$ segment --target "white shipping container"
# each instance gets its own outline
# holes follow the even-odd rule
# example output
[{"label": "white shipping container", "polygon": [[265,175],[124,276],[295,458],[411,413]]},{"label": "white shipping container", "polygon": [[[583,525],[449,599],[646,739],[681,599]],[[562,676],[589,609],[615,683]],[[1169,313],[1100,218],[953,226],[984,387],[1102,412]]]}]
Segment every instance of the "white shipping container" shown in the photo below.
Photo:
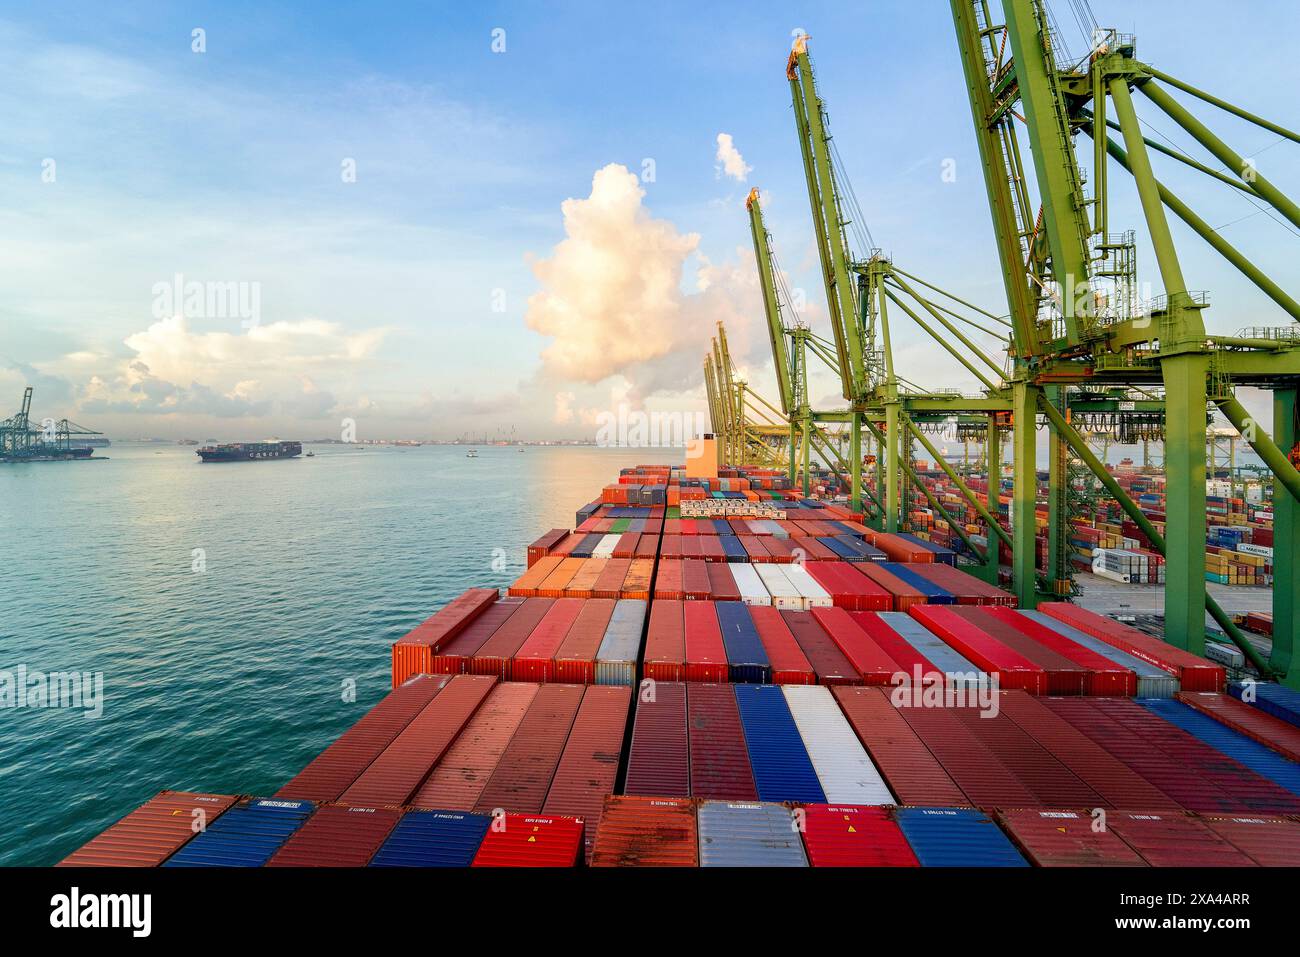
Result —
[{"label": "white shipping container", "polygon": [[782,690],[828,803],[836,804],[871,805],[891,805],[897,802],[834,699],[829,689],[821,685],[784,685]]},{"label": "white shipping container", "polygon": [[1257,545],[1246,543],[1238,546],[1237,551],[1243,553],[1271,559],[1273,556],[1273,547]]},{"label": "white shipping container", "polygon": [[1205,641],[1205,658],[1235,668],[1241,669],[1245,667],[1245,656],[1238,648],[1217,642]]},{"label": "white shipping container", "polygon": [[762,605],[771,606],[772,598],[759,575],[755,570],[755,566],[745,563],[729,563],[728,567],[739,590],[742,602],[748,605]]},{"label": "white shipping container", "polygon": [[803,599],[803,608],[808,609],[815,607],[829,607],[833,605],[833,600],[829,593],[820,585],[802,565],[794,564],[774,565],[783,572]]},{"label": "white shipping container", "polygon": [[603,537],[593,550],[591,558],[611,558],[621,536],[617,534],[608,534]]},{"label": "white shipping container", "polygon": [[787,576],[782,573],[780,564],[763,563],[751,566],[758,574],[762,583],[771,596],[771,604],[779,609],[800,610],[805,606],[803,598]]}]

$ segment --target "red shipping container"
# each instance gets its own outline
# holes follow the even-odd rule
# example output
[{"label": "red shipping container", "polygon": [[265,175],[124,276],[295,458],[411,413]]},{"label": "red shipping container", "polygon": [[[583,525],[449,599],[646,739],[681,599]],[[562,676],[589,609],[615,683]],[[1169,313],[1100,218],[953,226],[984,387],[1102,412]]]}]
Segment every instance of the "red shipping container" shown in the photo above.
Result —
[{"label": "red shipping container", "polygon": [[903,833],[886,808],[875,806],[842,806],[823,804],[807,804],[795,813],[802,814],[802,836],[810,864],[815,867],[918,867],[919,863]]},{"label": "red shipping container", "polygon": [[471,866],[478,867],[571,867],[576,865],[583,843],[583,823],[574,817],[546,817],[507,813],[496,820],[488,830]]},{"label": "red shipping container", "polygon": [[537,560],[549,554],[550,550],[566,538],[569,533],[567,529],[559,528],[550,530],[529,546],[527,550],[527,567],[531,568]]},{"label": "red shipping container", "polygon": [[432,655],[432,674],[459,674],[465,672],[473,655],[523,603],[526,599],[518,597],[507,597],[498,601],[475,620],[471,625]]},{"label": "red shipping container", "polygon": [[210,824],[239,799],[235,796],[165,790],[103,831],[59,862],[59,867],[157,867],[196,835],[198,831]]},{"label": "red shipping container", "polygon": [[1152,867],[1252,867],[1256,864],[1251,858],[1197,819],[1185,813],[1134,813],[1115,811],[1106,814],[1105,827],[1126,842]]},{"label": "red shipping container", "polygon": [[469,811],[473,809],[483,789],[537,693],[539,685],[520,683],[498,683],[410,802],[416,808]]},{"label": "red shipping container", "polygon": [[928,564],[921,564],[912,568],[914,572],[957,596],[959,604],[993,605],[1014,608],[1017,604],[1015,596],[954,567],[938,562]]},{"label": "red shipping container", "polygon": [[838,554],[811,536],[805,535],[791,536],[790,542],[794,549],[803,553],[804,561],[812,565],[825,561],[827,562],[839,560]]},{"label": "red shipping container", "polygon": [[867,633],[878,646],[897,663],[900,671],[907,676],[906,684],[911,684],[918,674],[922,682],[934,681],[941,685],[948,683],[944,672],[903,638],[875,611],[849,613],[854,622]]},{"label": "red shipping container", "polygon": [[870,562],[860,562],[858,563],[848,563],[851,568],[887,591],[892,597],[894,611],[907,612],[913,605],[926,604],[927,596],[918,589],[889,572]]},{"label": "red shipping container", "polygon": [[509,673],[510,662],[532,632],[554,605],[556,599],[546,598],[527,598],[523,607],[513,615],[484,643],[467,664],[466,671],[471,674],[495,676],[504,680]]},{"label": "red shipping container", "polygon": [[703,547],[701,541],[702,536],[698,535],[684,535],[681,541],[681,555],[683,559],[703,560]]},{"label": "red shipping container", "polygon": [[598,651],[616,604],[613,599],[588,599],[582,603],[582,608],[555,655],[553,667],[553,680],[567,683],[590,684],[595,682],[595,656]]},{"label": "red shipping container", "polygon": [[726,562],[727,558],[720,539],[717,535],[703,535],[697,537],[700,544],[700,557],[709,563]]},{"label": "red shipping container", "polygon": [[685,603],[675,600],[657,599],[651,603],[643,663],[644,677],[658,681],[682,681],[685,677],[685,642],[683,608]]},{"label": "red shipping container", "polygon": [[956,613],[955,606],[914,605],[908,612],[932,632],[985,672],[999,674],[1001,687],[1008,689],[1020,689],[1043,695],[1047,690],[1047,676],[1043,669]]},{"label": "red shipping container", "polygon": [[576,817],[584,821],[584,854],[589,858],[606,796],[614,793],[625,730],[631,702],[632,688],[624,685],[604,685],[587,687],[543,806],[543,814]]},{"label": "red shipping container", "polygon": [[890,685],[900,669],[899,665],[858,625],[842,607],[818,607],[809,610],[814,618],[848,660],[866,685]]},{"label": "red shipping container", "polygon": [[1134,696],[1137,691],[1137,677],[1133,671],[1104,657],[1093,650],[1077,643],[1010,608],[990,606],[984,609],[988,615],[1015,629],[1040,645],[1072,661],[1089,672],[1085,693],[1098,696],[1103,695]]},{"label": "red shipping container", "polygon": [[707,565],[707,572],[710,583],[710,599],[715,600],[730,600],[739,601],[741,597],[739,589],[726,562],[712,562]]},{"label": "red shipping container", "polygon": [[766,563],[772,561],[771,553],[766,545],[768,538],[755,534],[737,538],[745,550],[749,563]]},{"label": "red shipping container", "polygon": [[584,692],[583,685],[549,684],[541,687],[484,788],[474,808],[475,812],[491,814],[502,808],[509,813],[527,814],[540,813]]},{"label": "red shipping container", "polygon": [[750,606],[749,611],[771,666],[771,679],[773,684],[817,684],[817,675],[778,610],[771,606]]},{"label": "red shipping container", "polygon": [[280,848],[265,864],[269,867],[364,867],[379,848],[404,813],[398,808],[327,805],[318,809]]},{"label": "red shipping container", "polygon": [[862,684],[862,678],[854,667],[815,620],[810,612],[786,610],[778,612],[816,674],[819,683],[828,685]]},{"label": "red shipping container", "polygon": [[461,594],[394,644],[392,650],[392,687],[400,686],[410,675],[431,672],[433,652],[462,631],[500,597],[497,589],[473,588]]},{"label": "red shipping container", "polygon": [[953,614],[963,618],[981,631],[1043,670],[1047,680],[1047,694],[1078,695],[1085,694],[1092,683],[1091,674],[1086,668],[1029,637],[1020,630],[991,614],[991,608],[964,606],[958,607],[948,606]]},{"label": "red shipping container", "polygon": [[654,559],[635,559],[630,562],[626,578],[617,596],[619,598],[649,600],[651,583],[655,564]]},{"label": "red shipping container", "polygon": [[1032,807],[1039,805],[1039,799],[1020,778],[999,761],[987,747],[963,723],[952,708],[903,707],[896,710],[940,763],[946,772],[974,806],[986,809],[1001,807]]},{"label": "red shipping container", "polygon": [[1251,858],[1258,865],[1266,867],[1300,867],[1300,822],[1275,816],[1252,815],[1248,816],[1208,816],[1200,819],[1205,825]]},{"label": "red shipping container", "polygon": [[681,535],[686,536],[694,536],[702,533],[697,520],[684,518],[680,520]]},{"label": "red shipping container", "polygon": [[697,559],[687,559],[682,562],[682,577],[684,597],[688,600],[708,600],[711,590],[711,585],[707,569],[707,563]]},{"label": "red shipping container", "polygon": [[636,532],[627,532],[622,534],[612,553],[612,557],[619,558],[632,558],[636,553],[637,544],[641,538],[641,534]]},{"label": "red shipping container", "polygon": [[1115,866],[1138,867],[1146,865],[1143,859],[1118,836],[1107,829],[1094,829],[1091,815],[1081,811],[1018,809],[997,811],[996,820],[1034,865],[1045,867],[1062,866]]},{"label": "red shipping container", "polygon": [[1143,633],[1132,627],[1067,603],[1051,602],[1038,605],[1038,610],[1126,652],[1178,676],[1182,691],[1224,691],[1226,678],[1223,667],[1189,653]]},{"label": "red shipping container", "polygon": [[563,598],[556,601],[513,656],[510,669],[511,680],[545,682],[554,680],[554,659],[570,630],[586,603],[582,598]]},{"label": "red shipping container", "polygon": [[449,683],[447,678],[418,675],[391,692],[323,751],[275,794],[277,798],[323,802],[334,802],[399,734],[434,698]]},{"label": "red shipping container", "polygon": [[683,551],[682,546],[683,536],[675,534],[666,534],[661,538],[659,553],[660,557],[666,559],[674,559],[681,560]]},{"label": "red shipping container", "polygon": [[1176,695],[1177,699],[1238,732],[1247,736],[1293,761],[1300,762],[1300,728],[1279,719],[1239,700],[1233,696],[1208,692],[1181,692]]},{"label": "red shipping container", "polygon": [[771,562],[786,564],[794,563],[794,554],[793,547],[788,540],[773,536],[764,539],[763,543],[769,554]]},{"label": "red shipping container", "polygon": [[656,558],[659,552],[659,544],[660,538],[656,535],[647,533],[639,536],[634,552],[634,557],[640,559],[652,559]]},{"label": "red shipping container", "polygon": [[623,791],[628,794],[651,794],[690,795],[690,788],[686,685],[678,682],[657,681],[638,693],[627,767]]},{"label": "red shipping container", "polygon": [[842,686],[831,689],[841,709],[891,790],[903,805],[947,807],[962,807],[971,805],[964,793],[890,701],[889,693],[883,689],[858,686]]},{"label": "red shipping container", "polygon": [[807,571],[831,596],[835,605],[845,609],[857,611],[891,611],[894,598],[885,588],[849,567],[849,563],[837,561],[811,562],[806,567]]},{"label": "red shipping container", "polygon": [[597,581],[611,559],[605,558],[587,558],[570,581],[565,587],[563,597],[567,598],[588,599],[594,597],[593,590]]},{"label": "red shipping container", "polygon": [[655,584],[654,599],[680,600],[684,599],[682,576],[682,561],[673,559],[661,559],[658,563]]},{"label": "red shipping container", "polygon": [[639,866],[674,866],[695,867],[698,863],[698,855],[695,802],[688,798],[616,796],[608,797],[597,834],[591,861],[592,867]]},{"label": "red shipping container", "polygon": [[683,607],[685,643],[685,668],[687,681],[726,682],[728,677],[728,661],[713,601],[694,601],[685,603]]},{"label": "red shipping container", "polygon": [[492,689],[497,679],[483,676],[459,675],[448,679],[447,685],[401,732],[341,795],[340,802],[357,805],[406,805]]},{"label": "red shipping container", "polygon": [[617,599],[619,596],[632,564],[632,559],[623,559],[615,558],[608,561],[596,581],[592,589],[592,597],[600,599]]},{"label": "red shipping container", "polygon": [[758,800],[757,793],[735,696],[731,684],[689,683],[686,687],[691,796],[699,799],[736,800]]},{"label": "red shipping container", "polygon": [[933,562],[935,553],[895,534],[878,532],[869,530],[865,536],[869,542],[888,556],[891,561],[912,564]]}]

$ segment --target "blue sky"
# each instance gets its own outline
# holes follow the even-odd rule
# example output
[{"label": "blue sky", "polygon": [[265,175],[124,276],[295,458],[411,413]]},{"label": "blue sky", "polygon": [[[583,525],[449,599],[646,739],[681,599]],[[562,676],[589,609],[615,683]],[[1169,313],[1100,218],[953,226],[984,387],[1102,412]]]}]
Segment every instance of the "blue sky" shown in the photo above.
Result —
[{"label": "blue sky", "polygon": [[[825,323],[784,67],[792,29],[806,28],[836,141],[874,237],[905,268],[1001,312],[1005,309],[947,4],[512,4],[135,4],[113,11],[100,4],[50,3],[0,18],[1,212],[0,411],[16,404],[23,383],[37,386],[37,412],[71,417],[119,436],[335,435],[344,416],[356,419],[360,435],[444,436],[515,429],[532,436],[588,435],[593,414],[625,400],[666,408],[701,407],[699,365],[714,319],[724,319],[747,374],[762,387],[772,382],[742,199],[757,184],[790,285],[809,289],[809,321]],[[1138,34],[1141,57],[1293,128],[1295,69],[1277,37],[1294,37],[1300,16],[1289,4],[1253,3],[1251,17],[1230,17],[1218,3],[1091,3],[1100,21]],[[1162,163],[1159,174],[1266,269],[1295,286],[1295,235],[1221,187],[1203,184]],[[1207,322],[1218,332],[1282,320],[1178,225],[1189,284],[1212,291]],[[181,325],[158,313],[158,286],[183,279],[258,290],[257,328],[232,315],[192,316]],[[1282,187],[1300,185],[1295,146],[1201,107],[1197,111]],[[974,381],[913,332],[901,329],[895,344],[901,371],[930,385],[970,388]],[[741,181],[717,168],[717,134],[729,133],[749,170]],[[1113,177],[1118,221],[1137,225],[1137,206]],[[1068,43],[1083,46],[1066,4],[1054,4]],[[1138,101],[1157,131],[1171,135],[1172,123]],[[1149,247],[1139,229],[1141,275],[1151,279]],[[191,51],[193,29],[205,30],[206,52]],[[939,176],[947,159],[957,163],[955,183]],[[837,392],[830,380],[813,381],[823,397]],[[504,30],[504,53],[492,49],[496,29]]]}]

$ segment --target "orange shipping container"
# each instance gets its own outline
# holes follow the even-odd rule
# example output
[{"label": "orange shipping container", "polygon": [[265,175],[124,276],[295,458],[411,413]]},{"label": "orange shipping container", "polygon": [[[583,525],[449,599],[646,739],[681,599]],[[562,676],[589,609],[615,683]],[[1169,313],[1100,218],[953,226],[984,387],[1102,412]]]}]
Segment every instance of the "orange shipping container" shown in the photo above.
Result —
[{"label": "orange shipping container", "polygon": [[604,570],[609,560],[605,558],[591,558],[584,560],[583,564],[565,588],[563,597],[574,598],[591,598],[597,581]]},{"label": "orange shipping container", "polygon": [[619,597],[626,598],[649,600],[650,596],[650,587],[655,561],[651,559],[634,559],[631,563]]},{"label": "orange shipping container", "polygon": [[541,558],[513,583],[508,590],[510,596],[537,597],[537,589],[540,585],[560,564],[564,560],[562,556],[554,555],[549,555]]}]

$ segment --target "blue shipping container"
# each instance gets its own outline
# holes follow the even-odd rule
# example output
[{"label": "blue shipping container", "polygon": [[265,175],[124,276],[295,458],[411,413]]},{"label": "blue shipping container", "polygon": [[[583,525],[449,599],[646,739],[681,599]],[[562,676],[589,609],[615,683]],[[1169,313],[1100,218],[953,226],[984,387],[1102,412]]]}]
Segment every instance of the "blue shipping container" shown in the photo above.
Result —
[{"label": "blue shipping container", "polygon": [[376,867],[465,867],[471,865],[491,822],[490,816],[460,812],[428,810],[407,812],[401,819],[371,860],[369,866]]},{"label": "blue shipping container", "polygon": [[998,826],[986,815],[979,810],[921,807],[900,807],[895,812],[895,818],[922,867],[1029,867],[1028,863]]},{"label": "blue shipping container", "polygon": [[261,867],[275,853],[288,838],[302,826],[315,810],[313,802],[275,799],[249,799],[227,811],[207,826],[205,830],[169,858],[162,866]]},{"label": "blue shipping container", "polygon": [[[1254,700],[1247,703],[1272,716],[1296,726],[1300,726],[1300,692],[1274,683],[1259,681],[1251,683]],[[1236,697],[1245,701],[1246,682],[1230,682],[1229,691]]]},{"label": "blue shipping container", "polygon": [[720,535],[719,539],[727,562],[748,562],[748,554],[738,537],[731,535]]},{"label": "blue shipping container", "polygon": [[714,606],[721,631],[729,667],[729,681],[733,683],[745,683],[764,684],[770,682],[771,673],[770,662],[746,604],[736,601],[719,601]]},{"label": "blue shipping container", "polygon": [[956,604],[956,598],[948,591],[912,571],[908,565],[894,562],[881,563],[881,568],[889,572],[923,593],[926,597],[928,603],[937,605]]},{"label": "blue shipping container", "polygon": [[826,803],[826,798],[780,686],[774,685],[737,684],[734,689],[756,786],[762,801],[795,801],[811,803]]}]

